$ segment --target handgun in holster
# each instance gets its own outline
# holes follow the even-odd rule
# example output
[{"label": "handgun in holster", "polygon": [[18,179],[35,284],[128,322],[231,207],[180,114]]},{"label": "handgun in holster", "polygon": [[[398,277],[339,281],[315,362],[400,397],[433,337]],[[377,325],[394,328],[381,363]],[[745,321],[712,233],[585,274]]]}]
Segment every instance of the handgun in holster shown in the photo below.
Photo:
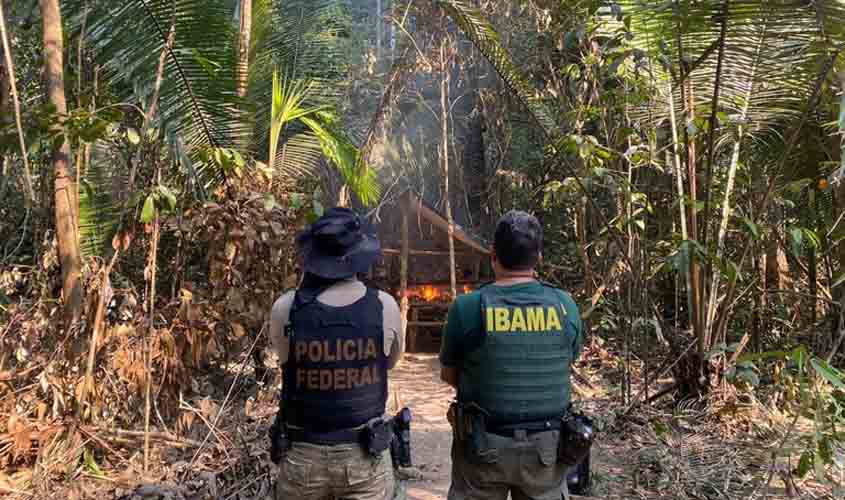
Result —
[{"label": "handgun in holster", "polygon": [[393,439],[390,447],[391,457],[394,469],[401,467],[412,467],[410,427],[412,418],[411,411],[407,408],[403,408],[392,418]]},{"label": "handgun in holster", "polygon": [[498,460],[498,451],[489,445],[486,423],[488,412],[475,403],[464,403],[454,402],[453,407],[456,439],[464,445],[468,457],[473,461],[483,464],[495,464]]},{"label": "handgun in holster", "polygon": [[278,465],[285,457],[287,453],[292,447],[292,443],[287,432],[287,427],[284,412],[280,410],[276,416],[273,424],[269,430],[269,435],[271,443],[270,448],[270,457],[273,462]]}]

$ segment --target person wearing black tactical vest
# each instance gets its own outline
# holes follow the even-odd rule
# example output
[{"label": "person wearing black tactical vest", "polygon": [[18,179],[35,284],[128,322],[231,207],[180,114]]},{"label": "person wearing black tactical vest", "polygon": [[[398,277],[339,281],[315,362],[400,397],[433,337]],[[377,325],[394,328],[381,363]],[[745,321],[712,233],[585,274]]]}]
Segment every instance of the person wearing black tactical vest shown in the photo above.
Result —
[{"label": "person wearing black tactical vest", "polygon": [[365,286],[357,278],[357,274],[366,272],[380,253],[379,242],[356,214],[348,209],[336,208],[330,210],[299,236],[297,242],[304,260],[305,277],[299,288],[282,296],[274,305],[271,315],[270,336],[283,368],[283,386],[279,412],[271,431],[271,458],[281,466],[275,491],[277,500],[290,499],[321,500],[325,499],[382,500],[394,496],[394,482],[390,457],[386,457],[393,431],[385,417],[388,370],[398,362],[404,349],[398,305],[390,295]]},{"label": "person wearing black tactical vest", "polygon": [[450,500],[475,499],[507,500],[509,493],[512,499],[557,500],[561,498],[561,485],[568,466],[558,460],[561,422],[570,404],[570,368],[582,349],[581,322],[577,305],[569,294],[535,280],[535,269],[542,252],[542,228],[536,218],[524,212],[510,211],[498,223],[491,255],[496,281],[472,293],[457,297],[449,310],[440,353],[442,379],[457,389],[457,402],[450,407],[449,420],[453,427],[452,480],[448,496]]}]

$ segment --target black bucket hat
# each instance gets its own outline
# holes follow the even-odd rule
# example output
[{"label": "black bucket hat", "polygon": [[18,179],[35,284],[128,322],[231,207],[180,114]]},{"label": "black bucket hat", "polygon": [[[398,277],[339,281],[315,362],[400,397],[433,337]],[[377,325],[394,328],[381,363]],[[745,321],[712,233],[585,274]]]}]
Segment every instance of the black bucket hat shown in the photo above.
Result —
[{"label": "black bucket hat", "polygon": [[349,209],[337,207],[329,210],[309,227],[297,236],[297,244],[304,259],[304,267],[305,271],[326,279],[343,279],[368,271],[374,262],[381,254],[380,244],[374,231],[366,221]]}]

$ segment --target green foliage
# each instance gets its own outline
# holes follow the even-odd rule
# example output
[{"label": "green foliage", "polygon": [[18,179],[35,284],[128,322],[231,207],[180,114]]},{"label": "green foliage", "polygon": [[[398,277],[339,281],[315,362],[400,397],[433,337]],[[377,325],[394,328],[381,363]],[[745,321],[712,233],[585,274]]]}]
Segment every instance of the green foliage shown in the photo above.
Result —
[{"label": "green foliage", "polygon": [[[237,22],[233,22],[234,3],[229,1],[169,0],[131,0],[123,2],[71,0],[65,7],[73,26],[72,35],[84,35],[86,46],[101,66],[110,95],[99,100],[141,104],[127,117],[117,111],[130,109],[122,104],[100,104],[100,109],[79,108],[63,119],[68,136],[74,144],[97,144],[91,166],[82,174],[84,189],[81,198],[81,230],[86,254],[99,254],[121,223],[121,213],[137,211],[140,221],[149,221],[152,207],[168,209],[172,198],[158,186],[148,189],[153,172],[150,162],[166,162],[162,178],[170,185],[191,186],[184,193],[204,202],[210,192],[254,172],[274,179],[277,186],[289,187],[307,175],[315,175],[325,159],[335,166],[355,194],[366,203],[372,203],[380,195],[375,175],[366,165],[359,165],[356,146],[344,133],[334,113],[341,91],[346,66],[339,55],[349,25],[340,0],[295,0],[287,2],[260,0],[254,1],[254,20],[247,94],[243,99],[236,92],[239,72]],[[42,120],[44,130],[56,120],[47,112]],[[154,96],[158,97],[155,116],[141,115],[150,112]],[[271,72],[277,68],[285,77],[283,84]],[[130,171],[135,171],[134,184],[129,186]],[[163,62],[161,78],[158,82],[159,64]]]},{"label": "green foliage", "polygon": [[307,107],[303,104],[308,100],[315,86],[312,81],[294,81],[287,78],[282,79],[274,71],[273,82],[272,111],[269,144],[270,171],[272,171],[277,154],[280,135],[285,127],[296,121],[303,123],[318,140],[323,153],[338,169],[345,181],[364,204],[369,205],[375,202],[380,194],[375,172],[366,165],[361,165],[359,152],[352,142],[340,129],[337,117],[325,106]]},{"label": "green foliage", "polygon": [[[755,373],[758,369],[757,363],[765,362],[786,363],[786,369],[780,372],[779,379],[795,396],[791,403],[793,412],[811,421],[813,426],[813,431],[810,436],[801,440],[800,456],[796,471],[798,476],[804,478],[811,470],[818,482],[828,483],[827,468],[833,465],[842,466],[842,450],[838,448],[842,437],[840,430],[845,420],[845,373],[830,365],[827,361],[812,355],[806,347],[798,346],[789,351],[775,351],[743,356],[732,373],[730,379],[737,382],[749,383],[753,386],[759,384],[759,379]],[[783,452],[790,455],[797,451],[788,447]]]}]

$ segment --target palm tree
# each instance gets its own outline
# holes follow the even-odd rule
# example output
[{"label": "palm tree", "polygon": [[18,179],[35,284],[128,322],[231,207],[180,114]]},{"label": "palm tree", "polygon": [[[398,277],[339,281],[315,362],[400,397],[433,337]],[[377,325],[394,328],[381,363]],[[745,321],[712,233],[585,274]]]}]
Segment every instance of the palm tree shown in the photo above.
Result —
[{"label": "palm tree", "polygon": [[[357,160],[357,151],[343,132],[335,112],[346,68],[339,53],[348,30],[340,2],[333,0],[255,1],[153,0],[131,0],[123,2],[77,0],[69,3],[78,14],[73,23],[101,66],[109,87],[119,102],[138,103],[149,132],[138,136],[146,143],[162,140],[176,168],[166,171],[165,179],[187,185],[200,197],[220,186],[230,188],[253,158],[257,167],[270,166],[274,188],[284,188],[305,174],[314,174],[326,157],[362,201],[370,203],[379,195],[373,171]],[[83,231],[89,251],[102,246],[117,229],[120,206],[138,207],[144,198],[130,199],[139,187],[138,182],[152,179],[151,165],[142,163],[139,156],[127,169],[113,169],[114,153],[108,143],[95,146],[91,164],[87,166],[82,197]],[[251,7],[251,18],[239,9]],[[249,25],[251,36],[244,36],[245,23]],[[274,89],[274,74],[281,74]],[[123,186],[115,194],[114,186]]]}]

